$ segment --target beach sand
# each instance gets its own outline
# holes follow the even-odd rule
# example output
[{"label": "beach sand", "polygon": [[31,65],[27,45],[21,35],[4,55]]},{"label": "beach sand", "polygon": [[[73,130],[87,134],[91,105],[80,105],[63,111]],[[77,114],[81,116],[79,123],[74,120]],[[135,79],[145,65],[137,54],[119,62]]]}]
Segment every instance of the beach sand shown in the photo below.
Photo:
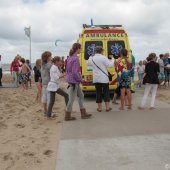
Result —
[{"label": "beach sand", "polygon": [[[53,111],[59,114],[59,117],[54,120],[48,120],[43,114],[42,104],[36,102],[35,98],[36,94],[36,88],[34,83],[32,88],[27,91],[23,92],[21,88],[1,88],[0,91],[0,170],[48,170],[54,170],[55,168],[57,152],[57,149],[63,117],[64,109],[64,99],[56,94],[56,102]],[[5,75],[2,81],[6,83],[11,81],[11,75]]]},{"label": "beach sand", "polygon": [[[54,108],[54,112],[59,113],[59,117],[55,120],[48,120],[43,114],[42,104],[35,102],[36,90],[35,84],[33,84],[33,87],[26,92],[22,92],[22,88],[0,88],[0,170],[48,170],[54,170],[55,168],[57,153],[57,148],[59,141],[63,118],[64,108],[64,99],[56,94],[56,102]],[[170,89],[159,89],[157,95],[157,99],[170,103]],[[3,79],[3,83],[8,83],[12,81],[11,75],[5,75]],[[143,94],[143,89],[139,92]],[[64,86],[64,84],[61,85]]]},{"label": "beach sand", "polygon": [[170,87],[167,89],[164,88],[158,89],[157,94],[157,99],[165,102],[169,104],[170,104]]}]

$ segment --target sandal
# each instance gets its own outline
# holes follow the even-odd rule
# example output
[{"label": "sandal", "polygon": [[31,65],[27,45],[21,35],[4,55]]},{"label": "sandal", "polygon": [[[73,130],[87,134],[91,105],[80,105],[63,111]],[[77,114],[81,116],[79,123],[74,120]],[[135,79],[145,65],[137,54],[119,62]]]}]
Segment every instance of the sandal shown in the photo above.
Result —
[{"label": "sandal", "polygon": [[112,108],[108,108],[110,109],[106,109],[106,112],[108,112],[112,110]]},{"label": "sandal", "polygon": [[112,103],[118,105],[116,104],[120,104],[118,102],[114,101],[112,101]]},{"label": "sandal", "polygon": [[132,109],[131,105],[132,106],[132,104],[130,105],[127,105],[128,110],[129,109]]},{"label": "sandal", "polygon": [[97,108],[98,113],[99,112],[102,112],[102,109]]},{"label": "sandal", "polygon": [[148,109],[152,110],[157,109],[155,107],[151,107]]},{"label": "sandal", "polygon": [[138,109],[140,110],[144,110],[144,107],[140,107],[139,105]]},{"label": "sandal", "polygon": [[122,107],[120,107],[119,110],[124,110],[124,108]]}]

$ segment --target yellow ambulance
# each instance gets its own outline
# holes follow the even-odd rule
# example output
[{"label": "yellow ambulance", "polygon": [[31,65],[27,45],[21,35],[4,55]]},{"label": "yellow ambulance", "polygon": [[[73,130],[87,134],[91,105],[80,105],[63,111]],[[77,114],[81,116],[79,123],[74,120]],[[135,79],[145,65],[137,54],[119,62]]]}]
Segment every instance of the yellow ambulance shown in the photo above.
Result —
[{"label": "yellow ambulance", "polygon": [[[87,64],[87,60],[88,60],[90,56],[94,55],[96,46],[102,46],[104,49],[104,55],[108,57],[109,56],[113,56],[116,60],[119,56],[119,53],[122,48],[126,48],[128,51],[128,60],[131,64],[132,60],[131,53],[128,37],[128,36],[124,28],[120,25],[89,25],[83,24],[83,28],[82,32],[79,36],[79,40],[78,41],[82,46],[82,50],[79,57],[80,60],[81,70],[83,81],[81,85],[82,91],[86,94],[95,92],[95,88],[93,83],[93,79],[92,68],[88,67]],[[112,92],[112,90],[117,88],[117,74],[114,69],[115,68],[111,68],[108,70],[112,75],[112,82],[110,82],[109,88]],[[132,89],[134,89],[134,85],[132,82]]]}]

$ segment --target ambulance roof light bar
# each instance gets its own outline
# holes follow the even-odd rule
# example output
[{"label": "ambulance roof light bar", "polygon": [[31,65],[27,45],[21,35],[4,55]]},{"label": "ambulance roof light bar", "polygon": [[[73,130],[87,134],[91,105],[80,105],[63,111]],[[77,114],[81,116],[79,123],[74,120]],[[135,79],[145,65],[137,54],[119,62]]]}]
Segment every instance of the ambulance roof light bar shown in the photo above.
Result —
[{"label": "ambulance roof light bar", "polygon": [[93,25],[94,26],[92,27],[92,25],[90,25],[83,24],[83,28],[94,28],[97,27],[108,29],[111,27],[114,28],[118,27],[122,27],[122,25]]}]

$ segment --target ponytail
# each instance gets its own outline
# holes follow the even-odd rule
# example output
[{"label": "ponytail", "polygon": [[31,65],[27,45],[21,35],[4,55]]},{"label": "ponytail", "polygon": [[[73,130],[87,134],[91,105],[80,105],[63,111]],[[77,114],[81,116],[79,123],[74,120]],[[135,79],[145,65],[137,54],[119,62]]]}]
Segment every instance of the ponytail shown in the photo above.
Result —
[{"label": "ponytail", "polygon": [[72,48],[69,53],[69,56],[71,56],[76,53],[78,49],[81,49],[81,44],[79,43],[74,43],[72,46]]},{"label": "ponytail", "polygon": [[71,49],[69,53],[69,56],[72,56],[74,53],[73,49]]}]

